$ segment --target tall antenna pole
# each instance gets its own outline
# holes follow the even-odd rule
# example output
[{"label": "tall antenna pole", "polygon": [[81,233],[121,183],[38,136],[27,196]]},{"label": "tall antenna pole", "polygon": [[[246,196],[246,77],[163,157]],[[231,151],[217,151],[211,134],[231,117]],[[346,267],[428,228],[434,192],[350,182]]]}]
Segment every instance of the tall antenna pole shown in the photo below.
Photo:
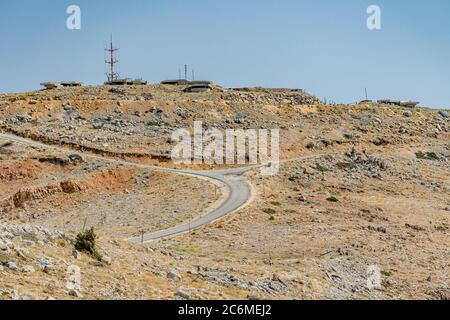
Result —
[{"label": "tall antenna pole", "polygon": [[192,69],[192,81],[195,81],[195,71],[196,70]]},{"label": "tall antenna pole", "polygon": [[187,74],[188,72],[188,66],[189,65],[185,64],[185,80],[189,79],[188,78]]},{"label": "tall antenna pole", "polygon": [[368,100],[368,95],[367,88],[365,88],[365,92],[366,100]]},{"label": "tall antenna pole", "polygon": [[109,52],[110,56],[109,60],[106,60],[105,63],[110,65],[110,73],[107,73],[108,81],[112,82],[118,79],[118,74],[115,70],[115,65],[119,62],[114,58],[114,53],[120,49],[113,46],[113,37],[111,33],[110,45],[109,47],[104,50],[108,52]]}]

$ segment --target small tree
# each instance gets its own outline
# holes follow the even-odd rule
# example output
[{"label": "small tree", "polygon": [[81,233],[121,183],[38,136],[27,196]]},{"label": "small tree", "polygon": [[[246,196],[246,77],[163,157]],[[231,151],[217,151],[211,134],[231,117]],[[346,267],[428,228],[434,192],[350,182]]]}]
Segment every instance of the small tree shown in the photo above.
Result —
[{"label": "small tree", "polygon": [[86,253],[96,259],[100,261],[101,261],[102,257],[98,252],[95,246],[95,242],[97,238],[97,237],[94,231],[94,230],[93,226],[91,229],[85,231],[78,234],[75,241],[75,249],[78,251]]}]

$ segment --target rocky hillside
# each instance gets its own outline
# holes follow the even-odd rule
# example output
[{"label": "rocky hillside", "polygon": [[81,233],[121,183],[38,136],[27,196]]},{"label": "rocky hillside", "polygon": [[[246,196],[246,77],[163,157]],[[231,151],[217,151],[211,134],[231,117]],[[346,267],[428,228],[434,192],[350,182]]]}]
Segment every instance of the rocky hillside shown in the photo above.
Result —
[{"label": "rocky hillside", "polygon": [[[0,137],[0,299],[393,299],[449,299],[448,262],[450,171],[450,126],[448,110],[412,109],[366,102],[356,105],[328,105],[300,90],[253,88],[226,90],[217,87],[206,93],[185,93],[182,86],[149,85],[122,87],[97,86],[0,95],[0,131],[41,143],[30,146]],[[130,245],[127,239],[186,223],[209,212],[220,204],[227,193],[209,180],[155,170],[143,165],[174,168],[169,156],[174,142],[169,138],[175,129],[193,127],[194,121],[203,121],[205,128],[230,129],[279,128],[282,161],[279,175],[263,178],[256,169],[240,177],[250,183],[253,193],[248,205],[223,219],[186,234],[143,244]],[[95,231],[96,253],[76,249],[77,235],[92,227]],[[67,273],[74,265],[82,270],[80,288],[72,288]],[[374,288],[366,284],[374,267],[380,272],[382,283]],[[195,169],[220,169],[207,165]],[[126,160],[138,166],[129,166],[119,160]]]}]

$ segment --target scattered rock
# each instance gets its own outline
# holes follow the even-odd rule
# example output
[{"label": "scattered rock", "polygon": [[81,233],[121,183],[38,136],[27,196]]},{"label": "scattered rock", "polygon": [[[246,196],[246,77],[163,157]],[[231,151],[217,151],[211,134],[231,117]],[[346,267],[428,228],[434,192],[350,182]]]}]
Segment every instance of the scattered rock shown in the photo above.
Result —
[{"label": "scattered rock", "polygon": [[333,141],[329,139],[322,139],[321,141],[325,146],[326,147],[332,146],[333,145]]},{"label": "scattered rock", "polygon": [[39,158],[38,161],[42,163],[49,163],[54,165],[65,166],[69,165],[70,163],[69,159],[65,159],[57,157],[42,157],[44,158]]},{"label": "scattered rock", "polygon": [[368,225],[367,230],[377,232],[386,234],[387,233],[387,229],[383,227],[379,227],[369,226]]},{"label": "scattered rock", "polygon": [[102,257],[102,262],[106,264],[107,265],[111,265],[112,263],[112,258],[108,256],[104,255]]},{"label": "scattered rock", "polygon": [[412,117],[413,115],[412,111],[406,110],[408,111],[406,111],[402,114],[406,117]]},{"label": "scattered rock", "polygon": [[18,290],[14,290],[11,294],[11,300],[16,301],[20,300],[20,296]]},{"label": "scattered rock", "polygon": [[73,289],[69,291],[68,294],[73,297],[79,298],[83,298],[83,295],[77,290]]},{"label": "scattered rock", "polygon": [[22,271],[25,273],[33,273],[35,272],[35,268],[33,266],[27,265],[25,266],[23,266]]},{"label": "scattered rock", "polygon": [[449,113],[446,111],[439,111],[439,115],[440,115],[444,118],[449,118]]},{"label": "scattered rock", "polygon": [[68,156],[69,160],[73,163],[79,163],[83,162],[83,160],[82,156],[81,156],[77,154],[72,154]]},{"label": "scattered rock", "polygon": [[349,140],[354,140],[355,138],[355,136],[353,132],[348,132],[350,133],[344,133],[344,137]]},{"label": "scattered rock", "polygon": [[374,145],[379,146],[386,146],[390,144],[391,143],[387,140],[383,138],[376,138],[373,142]]},{"label": "scattered rock", "polygon": [[175,293],[175,297],[178,298],[186,300],[189,300],[190,299],[190,295],[181,289],[180,289]]},{"label": "scattered rock", "polygon": [[39,270],[40,270],[44,271],[48,269],[50,265],[51,264],[47,261],[39,259],[36,259],[36,264]]},{"label": "scattered rock", "polygon": [[181,119],[186,120],[189,116],[189,115],[186,111],[180,110],[177,113],[177,114]]},{"label": "scattered rock", "polygon": [[73,258],[77,260],[80,260],[81,258],[81,253],[78,251],[74,249],[72,253]]},{"label": "scattered rock", "polygon": [[172,281],[175,282],[179,282],[181,279],[180,275],[175,271],[171,271],[167,273],[167,278]]},{"label": "scattered rock", "polygon": [[18,267],[16,263],[12,262],[8,262],[7,265],[7,267],[11,270],[15,271],[18,270]]},{"label": "scattered rock", "polygon": [[7,245],[5,244],[7,243],[1,242],[0,243],[0,250],[3,251],[7,251],[9,249]]}]

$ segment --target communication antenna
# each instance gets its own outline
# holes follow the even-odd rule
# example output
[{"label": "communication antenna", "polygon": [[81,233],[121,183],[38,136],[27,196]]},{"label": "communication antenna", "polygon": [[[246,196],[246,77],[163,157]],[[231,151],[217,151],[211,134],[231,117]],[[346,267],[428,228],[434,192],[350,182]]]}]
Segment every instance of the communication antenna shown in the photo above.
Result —
[{"label": "communication antenna", "polygon": [[192,69],[192,81],[195,81],[195,71],[196,70]]},{"label": "communication antenna", "polygon": [[365,88],[365,95],[367,101],[368,99],[368,95],[367,88]]},{"label": "communication antenna", "polygon": [[109,65],[110,67],[110,72],[106,73],[108,80],[108,82],[112,82],[118,79],[119,74],[115,71],[115,66],[118,62],[119,61],[115,59],[114,53],[120,49],[113,46],[113,37],[111,33],[110,43],[109,47],[105,48],[105,51],[109,53],[110,55],[109,60],[105,60],[105,63]]},{"label": "communication antenna", "polygon": [[187,77],[188,71],[188,66],[189,65],[185,64],[185,80],[188,80],[188,75]]}]

